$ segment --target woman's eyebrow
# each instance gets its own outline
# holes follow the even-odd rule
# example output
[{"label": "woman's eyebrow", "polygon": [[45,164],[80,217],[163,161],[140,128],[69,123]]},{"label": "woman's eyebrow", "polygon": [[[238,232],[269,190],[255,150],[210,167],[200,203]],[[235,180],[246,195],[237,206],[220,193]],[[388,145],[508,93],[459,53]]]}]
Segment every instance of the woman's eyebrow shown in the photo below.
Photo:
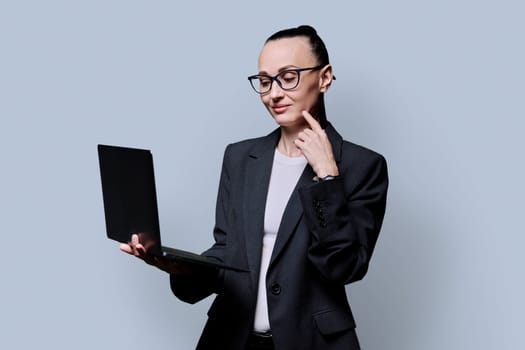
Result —
[{"label": "woman's eyebrow", "polygon": [[[287,65],[278,69],[278,73],[279,73],[285,70],[298,68],[297,66],[293,65]],[[269,75],[269,73],[265,71],[259,71],[258,74],[261,75]]]}]

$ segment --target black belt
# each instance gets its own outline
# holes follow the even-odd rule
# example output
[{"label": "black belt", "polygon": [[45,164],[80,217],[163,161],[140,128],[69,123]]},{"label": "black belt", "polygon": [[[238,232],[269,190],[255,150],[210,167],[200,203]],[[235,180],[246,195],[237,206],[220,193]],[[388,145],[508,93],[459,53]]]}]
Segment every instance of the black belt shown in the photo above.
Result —
[{"label": "black belt", "polygon": [[247,347],[248,350],[274,350],[274,345],[272,339],[272,334],[269,332],[265,333],[253,332],[249,335]]}]

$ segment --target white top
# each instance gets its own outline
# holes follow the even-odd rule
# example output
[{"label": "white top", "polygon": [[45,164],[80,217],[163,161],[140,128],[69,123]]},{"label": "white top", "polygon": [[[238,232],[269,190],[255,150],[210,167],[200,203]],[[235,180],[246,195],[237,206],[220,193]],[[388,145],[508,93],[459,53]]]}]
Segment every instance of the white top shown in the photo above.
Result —
[{"label": "white top", "polygon": [[267,196],[264,221],[264,231],[259,280],[258,294],[255,312],[254,330],[258,332],[265,332],[270,330],[268,311],[266,288],[266,275],[279,228],[283,214],[289,199],[307,163],[305,156],[295,157],[288,157],[282,154],[276,149],[274,157],[272,169]]}]

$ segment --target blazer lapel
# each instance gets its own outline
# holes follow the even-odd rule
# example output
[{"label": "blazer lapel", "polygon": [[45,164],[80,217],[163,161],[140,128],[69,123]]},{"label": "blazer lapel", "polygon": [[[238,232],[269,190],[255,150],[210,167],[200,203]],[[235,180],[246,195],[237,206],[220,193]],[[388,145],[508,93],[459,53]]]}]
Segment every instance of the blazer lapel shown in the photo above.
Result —
[{"label": "blazer lapel", "polygon": [[262,243],[264,232],[264,215],[267,195],[274,155],[276,145],[280,135],[279,128],[266,137],[262,138],[260,143],[257,144],[249,154],[247,161],[246,175],[244,187],[243,203],[245,207],[244,214],[244,230],[246,237],[247,256],[253,284],[257,286],[260,269],[260,264],[262,249]]},{"label": "blazer lapel", "polygon": [[293,191],[283,214],[279,228],[275,244],[270,262],[270,267],[278,257],[284,248],[286,244],[296,230],[295,229],[299,221],[303,214],[303,209],[298,190],[301,187],[310,185],[315,174],[311,166],[307,164],[296,186]]},{"label": "blazer lapel", "polygon": [[[294,232],[303,214],[303,209],[299,194],[299,189],[306,186],[311,186],[314,178],[315,174],[311,166],[307,164],[296,186],[293,191],[285,209],[278,232],[270,263],[270,269],[274,262],[279,256]],[[325,130],[330,141],[336,162],[339,164],[341,156],[342,137],[337,132],[329,122]],[[266,187],[267,192],[268,187]]]}]

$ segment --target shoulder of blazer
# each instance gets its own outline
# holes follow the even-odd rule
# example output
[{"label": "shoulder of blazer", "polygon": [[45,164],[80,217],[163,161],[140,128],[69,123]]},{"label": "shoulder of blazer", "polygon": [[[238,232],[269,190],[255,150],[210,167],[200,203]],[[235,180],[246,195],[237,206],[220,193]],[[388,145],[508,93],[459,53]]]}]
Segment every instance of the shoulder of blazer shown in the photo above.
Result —
[{"label": "shoulder of blazer", "polygon": [[375,151],[361,145],[356,144],[348,141],[343,141],[342,147],[341,160],[342,164],[352,165],[354,167],[362,168],[366,168],[375,166],[379,165],[380,167],[385,166],[386,168],[386,160],[383,155]]},{"label": "shoulder of blazer", "polygon": [[369,163],[384,162],[384,157],[377,152],[361,145],[345,140],[329,122],[325,130],[331,143],[335,159],[338,164],[345,163],[361,163],[365,164]]}]

